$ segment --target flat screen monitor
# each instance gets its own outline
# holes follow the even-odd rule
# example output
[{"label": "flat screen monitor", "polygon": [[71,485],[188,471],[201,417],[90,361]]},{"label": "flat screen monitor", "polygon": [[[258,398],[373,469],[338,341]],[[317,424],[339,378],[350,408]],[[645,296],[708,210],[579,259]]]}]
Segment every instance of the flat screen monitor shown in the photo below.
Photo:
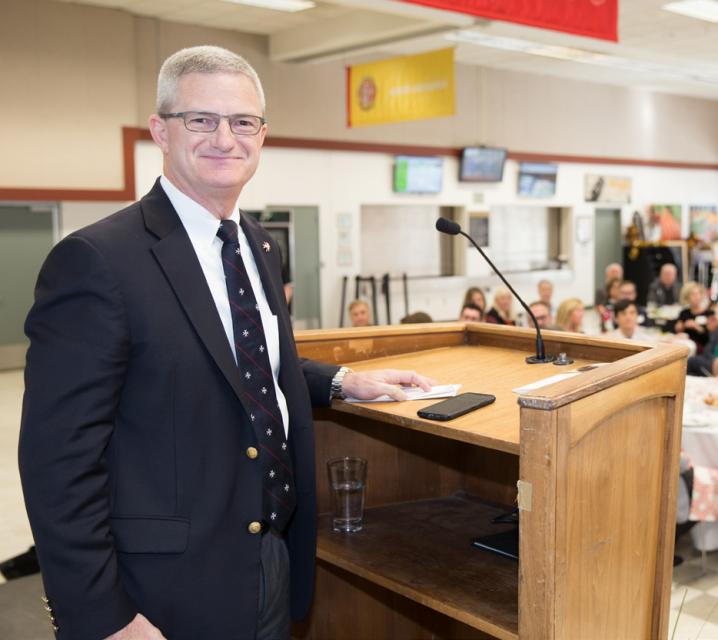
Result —
[{"label": "flat screen monitor", "polygon": [[393,190],[398,193],[433,194],[440,193],[442,189],[443,171],[443,158],[435,157],[403,156],[396,156],[394,162],[394,169]]},{"label": "flat screen monitor", "polygon": [[518,185],[518,195],[529,197],[550,197],[555,194],[557,174],[558,165],[550,163],[538,163],[520,162]]},{"label": "flat screen monitor", "polygon": [[479,147],[467,147],[462,150],[460,165],[459,181],[464,182],[501,182],[503,177],[503,172],[508,150],[499,148]]}]

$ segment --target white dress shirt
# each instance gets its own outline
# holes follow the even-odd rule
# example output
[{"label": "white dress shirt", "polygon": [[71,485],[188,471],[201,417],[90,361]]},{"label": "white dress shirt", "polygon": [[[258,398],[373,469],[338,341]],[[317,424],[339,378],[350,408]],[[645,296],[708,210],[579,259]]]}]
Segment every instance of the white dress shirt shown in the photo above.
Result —
[{"label": "white dress shirt", "polygon": [[[160,180],[161,185],[174,207],[188,235],[199,261],[236,362],[237,360],[232,320],[226,285],[221,253],[223,242],[216,236],[221,221],[206,209],[175,187],[163,174]],[[278,384],[280,365],[280,353],[277,316],[273,315],[268,304],[250,244],[240,225],[239,209],[236,205],[230,218],[238,225],[238,238],[241,254],[259,309],[271,367],[276,395],[282,417],[285,433],[288,438],[288,410],[286,400]]]}]

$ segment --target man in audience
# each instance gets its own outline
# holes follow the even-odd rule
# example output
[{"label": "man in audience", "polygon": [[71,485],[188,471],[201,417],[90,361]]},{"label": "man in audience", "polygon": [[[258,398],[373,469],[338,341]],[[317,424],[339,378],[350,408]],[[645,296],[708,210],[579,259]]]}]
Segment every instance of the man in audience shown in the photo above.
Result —
[{"label": "man in audience", "polygon": [[614,307],[615,319],[618,328],[611,332],[604,334],[607,337],[615,337],[642,341],[647,342],[655,342],[654,338],[640,329],[638,322],[638,310],[634,301],[623,299],[617,302]]},{"label": "man in audience", "polygon": [[605,268],[604,283],[604,287],[596,289],[595,298],[595,306],[602,306],[606,304],[607,300],[607,285],[614,279],[623,280],[623,267],[617,263],[611,263]]},{"label": "man in audience", "polygon": [[635,283],[629,280],[624,280],[619,284],[618,300],[629,300],[635,303],[638,314],[638,323],[640,326],[649,327],[653,326],[653,322],[648,316],[647,310],[636,302],[637,296],[637,291]]},{"label": "man in audience", "polygon": [[543,301],[547,306],[549,310],[552,315],[555,313],[555,309],[552,303],[552,298],[554,287],[551,281],[545,279],[541,279],[538,283],[537,287],[538,291],[539,300]]},{"label": "man in audience", "polygon": [[677,269],[675,264],[667,263],[661,266],[659,277],[650,284],[647,299],[648,304],[653,304],[658,306],[679,304],[680,294],[679,284],[677,280]]},{"label": "man in audience", "polygon": [[476,304],[472,303],[466,303],[462,308],[459,319],[459,321],[466,322],[480,322],[482,319],[482,312],[480,308]]},{"label": "man in audience", "polygon": [[429,323],[433,322],[432,317],[427,313],[422,311],[418,311],[411,314],[405,316],[400,319],[400,324],[410,324],[425,323]]},{"label": "man in audience", "polygon": [[[529,308],[536,318],[536,322],[541,329],[549,329],[553,324],[553,319],[549,305],[544,300],[538,300],[529,304]],[[535,326],[531,317],[529,315],[528,319],[528,323],[531,328]]]},{"label": "man in audience", "polygon": [[349,304],[348,310],[352,327],[363,327],[372,325],[372,315],[368,303],[365,301],[360,299],[356,299]]},{"label": "man in audience", "polygon": [[710,333],[710,338],[700,355],[688,357],[687,370],[688,375],[699,376],[718,376],[718,317],[715,312],[715,309],[711,308],[706,311],[707,323],[706,328]]}]

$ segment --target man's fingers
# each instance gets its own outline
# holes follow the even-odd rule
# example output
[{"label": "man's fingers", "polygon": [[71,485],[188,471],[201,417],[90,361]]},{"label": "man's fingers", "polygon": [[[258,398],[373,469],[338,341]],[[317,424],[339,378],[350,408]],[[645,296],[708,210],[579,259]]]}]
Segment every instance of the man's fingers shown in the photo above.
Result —
[{"label": "man's fingers", "polygon": [[400,387],[392,385],[382,385],[386,388],[381,391],[393,399],[393,400],[398,401],[402,401],[407,399],[406,393],[402,391]]}]

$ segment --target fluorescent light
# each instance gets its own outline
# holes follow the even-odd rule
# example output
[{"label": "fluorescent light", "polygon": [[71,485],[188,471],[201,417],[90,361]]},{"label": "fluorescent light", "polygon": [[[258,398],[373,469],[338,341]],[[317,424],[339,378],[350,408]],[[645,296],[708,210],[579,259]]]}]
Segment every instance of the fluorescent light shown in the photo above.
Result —
[{"label": "fluorescent light", "polygon": [[491,48],[541,56],[597,66],[613,68],[643,74],[647,73],[674,78],[711,84],[718,84],[718,75],[712,70],[697,69],[689,66],[681,66],[658,63],[575,48],[542,44],[521,39],[490,35],[471,30],[458,30],[444,36],[447,40]]},{"label": "fluorescent light", "polygon": [[711,22],[718,22],[718,1],[714,0],[682,0],[675,2],[671,2],[663,6],[664,10],[690,17]]},{"label": "fluorescent light", "polygon": [[316,3],[310,0],[223,0],[226,2],[231,2],[237,4],[253,6],[273,10],[289,12],[296,12],[316,7]]}]

